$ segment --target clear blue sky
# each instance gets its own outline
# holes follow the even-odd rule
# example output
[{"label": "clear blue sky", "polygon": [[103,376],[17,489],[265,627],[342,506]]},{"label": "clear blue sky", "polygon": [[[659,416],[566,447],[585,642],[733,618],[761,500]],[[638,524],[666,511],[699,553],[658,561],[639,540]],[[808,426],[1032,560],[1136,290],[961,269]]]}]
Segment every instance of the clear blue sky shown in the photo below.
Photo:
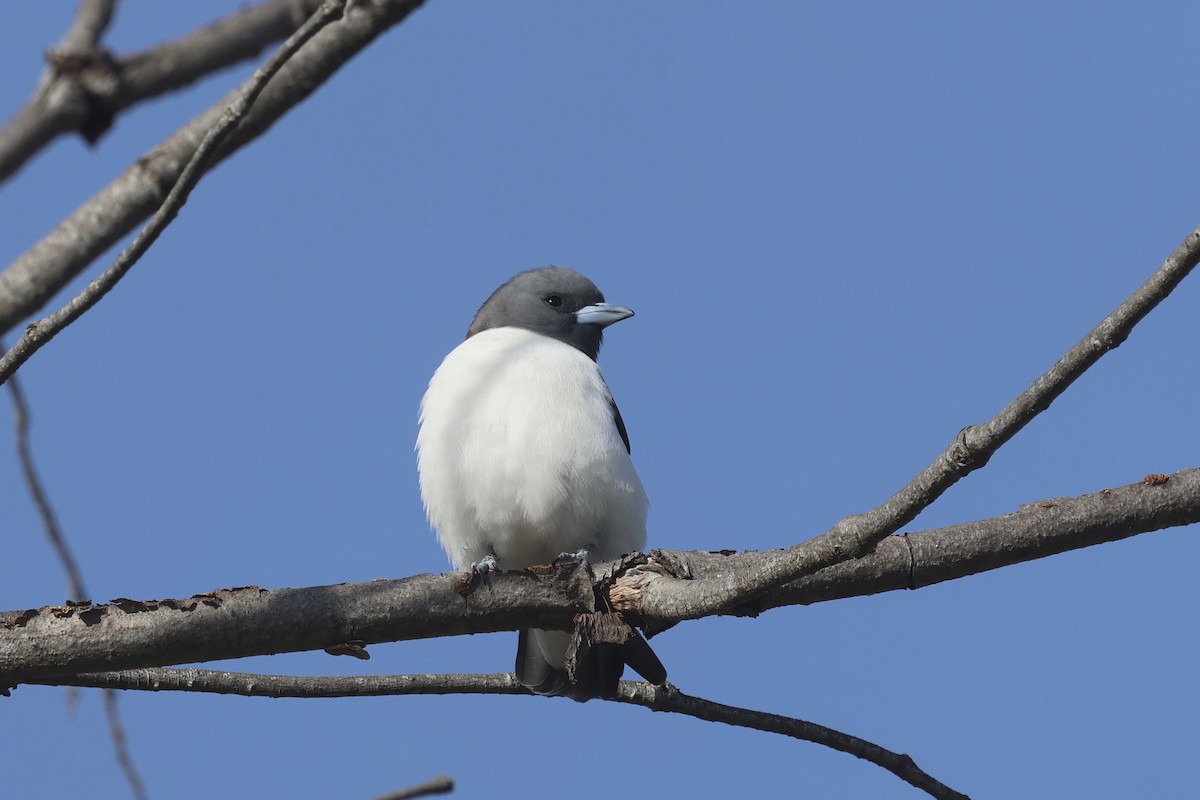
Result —
[{"label": "clear blue sky", "polygon": [[[632,434],[634,458],[651,498],[650,544],[676,549],[773,548],[797,542],[886,499],[966,425],[987,419],[1134,289],[1200,220],[1195,3],[932,4],[430,2],[269,133],[205,179],[168,233],[116,291],[21,370],[34,410],[36,456],[95,599],[183,596],[225,585],[302,586],[443,571],[447,564],[422,514],[412,453],[417,405],[429,376],[492,288],[520,269],[554,263],[577,267],[638,316],[612,330],[600,360]],[[915,591],[682,625],[653,640],[677,685],[696,696],[811,719],[907,753],[939,779],[976,797],[1196,797],[1200,708],[1195,679],[1199,545],[1194,528],[1171,530]],[[924,796],[876,767],[811,745],[623,706],[521,698],[458,697],[307,701],[125,693],[121,703],[133,753],[154,797],[270,796],[367,798],[447,772],[462,797],[549,796],[565,787],[577,798],[624,796],[910,798]],[[912,530],[1003,514],[1028,501],[1085,493],[1200,464],[1199,277],[1194,278],[999,455],[911,525]],[[0,190],[0,261],[7,264],[119,171],[243,78],[241,69],[124,116],[94,151],[64,138]],[[6,790],[14,797],[126,796],[94,692],[69,716],[61,689],[22,687],[0,704]],[[57,603],[65,582],[20,484],[8,421],[0,421],[0,608]],[[511,670],[514,633],[372,647],[370,663],[312,653],[225,665],[281,673],[487,672]],[[23,102],[74,8],[73,4],[12,4],[0,33],[0,115]],[[171,38],[239,3],[167,4],[124,1],[108,42],[121,53]]]}]

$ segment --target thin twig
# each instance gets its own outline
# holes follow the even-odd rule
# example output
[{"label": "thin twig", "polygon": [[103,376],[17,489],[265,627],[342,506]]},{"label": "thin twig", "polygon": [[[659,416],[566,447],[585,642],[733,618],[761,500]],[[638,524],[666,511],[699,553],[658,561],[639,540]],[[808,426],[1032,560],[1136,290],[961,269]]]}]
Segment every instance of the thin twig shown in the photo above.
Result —
[{"label": "thin twig", "polygon": [[410,674],[354,676],[292,676],[234,672],[188,668],[146,668],[140,669],[77,674],[32,680],[27,683],[145,691],[175,691],[261,697],[306,699],[408,695],[480,694],[530,695],[529,690],[520,684],[512,673],[480,674]]},{"label": "thin twig", "polygon": [[242,120],[265,86],[286,61],[325,26],[341,17],[346,0],[327,0],[255,73],[215,125],[208,131],[159,209],[135,239],[117,258],[114,263],[67,304],[49,316],[28,326],[21,338],[0,360],[0,383],[4,382],[41,347],[103,298],[128,272],[178,214],[192,190],[206,172],[212,155]]},{"label": "thin twig", "polygon": [[[81,602],[86,600],[87,594],[82,573],[71,549],[66,540],[34,462],[30,440],[31,416],[19,379],[14,374],[9,383],[14,409],[15,442],[22,471],[31,497],[42,519],[43,527],[67,575],[69,599]],[[136,800],[146,800],[147,796],[142,779],[133,761],[119,712],[116,691],[105,688],[102,692],[106,718],[118,763]],[[73,707],[75,700],[73,696],[68,696],[68,708]]]},{"label": "thin twig", "polygon": [[683,714],[703,720],[778,734],[824,746],[863,759],[888,771],[915,787],[940,800],[967,800],[967,796],[950,788],[919,768],[909,755],[894,752],[866,740],[805,720],[726,705],[687,695],[668,685],[664,687],[622,680],[615,701],[648,707],[652,710]]},{"label": "thin twig", "polygon": [[757,595],[830,566],[860,556],[913,519],[964,476],[981,467],[1002,446],[1045,409],[1104,354],[1121,345],[1139,321],[1167,297],[1200,260],[1200,228],[1196,228],[1141,287],[1096,326],[1050,368],[988,422],[963,429],[945,451],[888,500],[866,513],[845,517],[830,530],[807,541],[769,555],[752,568],[739,573],[721,587],[687,585],[691,582],[658,582],[649,585],[636,610],[651,623],[701,617],[749,602]]},{"label": "thin twig", "polygon": [[21,468],[29,493],[42,520],[45,533],[61,563],[67,578],[68,588],[68,599],[78,602],[85,601],[88,597],[81,571],[71,549],[66,541],[35,465],[29,439],[31,419],[28,406],[18,376],[12,376],[9,386],[14,412],[15,443]]},{"label": "thin twig", "polygon": [[103,689],[102,694],[106,718],[118,763],[127,781],[136,800],[148,800],[148,796],[142,779],[132,759],[124,729],[119,712],[117,693],[116,689]]},{"label": "thin twig", "polygon": [[[275,698],[321,698],[421,694],[529,694],[512,673],[482,674],[342,676],[291,676],[225,672],[212,670],[157,668],[45,678],[31,682],[48,685],[70,685],[132,690],[201,692]],[[874,763],[934,797],[958,800],[966,798],[918,768],[909,756],[896,753],[868,741],[821,725],[790,717],[734,707],[687,695],[670,686],[656,687],[641,682],[621,681],[616,701],[710,721],[784,735],[834,749]]]},{"label": "thin twig", "polygon": [[376,798],[376,800],[405,800],[439,794],[451,793],[454,788],[454,780],[447,776],[440,776],[429,781]]}]

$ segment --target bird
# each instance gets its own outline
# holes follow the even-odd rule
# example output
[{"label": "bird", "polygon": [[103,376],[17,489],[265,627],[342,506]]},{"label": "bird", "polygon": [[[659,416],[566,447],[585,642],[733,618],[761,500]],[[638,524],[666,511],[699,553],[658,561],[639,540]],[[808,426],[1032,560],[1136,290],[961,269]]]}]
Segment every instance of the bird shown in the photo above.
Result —
[{"label": "bird", "polygon": [[[558,265],[522,271],[496,289],[477,311],[463,341],[446,356],[432,377],[420,405],[416,450],[420,489],[428,519],[455,570],[517,570],[566,558],[587,563],[612,559],[645,548],[648,499],[632,462],[627,428],[597,363],[605,328],[634,315],[633,310],[608,303],[593,282],[575,270]],[[666,669],[642,636],[633,629],[624,645],[594,644],[574,667],[574,683],[566,663],[570,633],[532,629],[519,631],[516,667],[518,681],[537,695],[566,695],[577,700],[613,696],[626,663],[653,684],[665,683]]]}]

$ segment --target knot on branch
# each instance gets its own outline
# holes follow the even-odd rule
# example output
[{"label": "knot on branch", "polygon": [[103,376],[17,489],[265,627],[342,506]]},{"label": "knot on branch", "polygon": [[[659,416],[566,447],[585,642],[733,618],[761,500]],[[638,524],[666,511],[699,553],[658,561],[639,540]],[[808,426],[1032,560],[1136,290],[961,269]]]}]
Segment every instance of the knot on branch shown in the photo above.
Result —
[{"label": "knot on branch", "polygon": [[968,425],[959,431],[952,442],[947,448],[943,455],[943,460],[952,472],[960,477],[984,466],[989,460],[991,453],[985,450],[979,449],[971,440],[978,429],[976,425]]},{"label": "knot on branch", "polygon": [[121,72],[119,64],[109,51],[102,49],[92,49],[84,52],[60,50],[47,51],[46,58],[53,71],[49,99],[71,106],[77,106],[72,110],[78,118],[77,129],[89,145],[94,145],[111,126],[117,110],[116,101],[121,89]]}]

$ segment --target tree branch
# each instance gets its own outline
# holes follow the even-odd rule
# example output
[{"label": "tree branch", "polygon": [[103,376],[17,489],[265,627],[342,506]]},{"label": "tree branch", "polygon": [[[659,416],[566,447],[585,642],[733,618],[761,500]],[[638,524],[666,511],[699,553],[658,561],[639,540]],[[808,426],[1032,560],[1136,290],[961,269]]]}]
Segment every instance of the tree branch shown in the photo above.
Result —
[{"label": "tree branch", "polygon": [[237,11],[222,20],[155,48],[115,59],[98,46],[111,16],[113,0],[83,0],[69,32],[55,50],[48,55],[48,67],[32,97],[0,130],[0,183],[13,175],[31,158],[64,133],[78,131],[92,144],[110,127],[116,115],[138,103],[191,84],[208,75],[258,55],[266,47],[287,37],[319,7],[321,0],[274,0]]},{"label": "tree branch", "polygon": [[83,53],[93,51],[97,48],[102,37],[111,22],[116,0],[80,0],[73,22],[57,48],[61,51]]},{"label": "tree branch", "polygon": [[423,575],[399,580],[294,589],[267,590],[253,587],[218,590],[183,600],[141,601],[119,599],[105,605],[79,604],[0,614],[0,688],[35,677],[196,662],[286,652],[317,650],[349,642],[374,643],[531,627],[571,630],[575,615],[594,611],[594,590],[583,570],[566,569],[539,576],[531,573],[506,573],[464,595],[455,589],[460,575]]},{"label": "tree branch", "polygon": [[864,514],[846,516],[825,533],[786,549],[772,552],[721,584],[690,581],[668,586],[668,581],[655,581],[628,609],[636,612],[653,627],[716,613],[753,602],[754,597],[833,565],[863,555],[915,517],[963,477],[986,464],[991,455],[1045,409],[1105,353],[1121,345],[1137,323],[1166,298],[1200,260],[1200,228],[1195,229],[1144,284],[1017,397],[985,424],[964,428],[942,454],[888,500]]},{"label": "tree branch", "polygon": [[479,674],[415,674],[348,676],[290,676],[197,669],[159,668],[140,669],[78,674],[32,680],[31,684],[144,691],[175,691],[259,697],[304,699],[412,695],[477,694],[532,695],[530,691],[519,683],[513,673]]},{"label": "tree branch", "polygon": [[207,171],[214,154],[244,119],[264,88],[288,60],[325,27],[342,16],[345,0],[329,0],[263,65],[239,91],[219,119],[207,132],[151,221],[108,269],[63,307],[48,317],[28,326],[20,339],[0,360],[0,383],[4,382],[41,347],[97,303],[123,278],[175,218],[186,202],[191,191]]},{"label": "tree branch", "polygon": [[[161,205],[166,194],[176,182],[206,134],[244,90],[240,88],[206,110],[135,163],[0,273],[0,334],[41,308],[54,294]],[[339,24],[328,28],[280,69],[246,116],[213,157],[210,168],[255,139],[318,88],[356,54],[423,4],[423,0],[377,0],[368,4],[359,3]]]},{"label": "tree branch", "polygon": [[946,786],[919,768],[910,756],[893,752],[866,740],[805,720],[730,706],[687,695],[670,686],[658,687],[645,683],[621,681],[616,701],[644,706],[652,710],[683,714],[703,720],[778,734],[824,746],[859,758],[879,766],[933,797],[948,800],[967,800],[967,796]]},{"label": "tree branch", "polygon": [[59,559],[66,575],[68,588],[67,596],[69,600],[82,601],[88,597],[81,571],[72,551],[65,538],[36,468],[29,440],[30,414],[23,390],[17,377],[13,376],[9,384],[14,413],[14,435],[19,463],[30,495],[41,518],[46,536]]},{"label": "tree branch", "polygon": [[[1018,511],[998,517],[884,538],[869,555],[843,562],[775,588],[749,602],[727,609],[727,613],[753,615],[769,609],[922,587],[1028,561],[1150,532],[1200,522],[1200,469],[1187,469],[1169,476],[1149,476],[1137,483],[1074,498],[1055,498],[1022,505]],[[719,584],[747,569],[753,569],[759,553],[725,553],[687,552],[684,572],[700,583]],[[644,583],[663,579],[660,572],[648,571],[618,583],[614,590],[617,609],[625,607],[623,591],[637,592]]]},{"label": "tree branch", "polygon": [[[31,683],[153,691],[183,691],[279,698],[319,698],[423,694],[532,694],[510,673],[477,675],[457,674],[346,676],[288,676],[187,669],[146,669],[117,672],[86,674],[36,680]],[[805,720],[730,706],[688,695],[671,686],[657,687],[643,682],[621,681],[614,701],[694,717],[698,719],[783,735],[834,749],[878,765],[934,797],[961,800],[966,797],[944,785],[920,769],[909,756],[896,753],[860,738]]]},{"label": "tree branch", "polygon": [[[64,535],[34,462],[30,438],[31,419],[27,403],[18,378],[14,375],[9,383],[14,409],[15,438],[19,462],[31,497],[42,520],[44,530],[66,573],[69,599],[82,602],[87,596],[82,572]],[[144,784],[130,753],[114,690],[102,690],[105,713],[117,761],[136,800],[147,800]],[[68,706],[73,705],[74,697],[68,697]]]},{"label": "tree branch", "polygon": [[133,761],[125,731],[120,715],[116,690],[106,689],[101,691],[110,736],[118,764],[129,785],[135,800],[149,800],[142,778]]},{"label": "tree branch", "polygon": [[323,0],[274,0],[242,9],[225,18],[171,42],[119,58],[116,63],[119,76],[118,90],[111,100],[114,112],[122,111],[137,103],[187,86],[208,75],[259,55],[266,47],[289,36],[317,11]]},{"label": "tree branch", "polygon": [[[375,643],[527,628],[571,630],[577,615],[594,612],[594,586],[583,568],[563,567],[501,573],[472,591],[463,591],[457,573],[332,586],[268,590],[252,587],[214,591],[184,600],[138,601],[119,599],[105,605],[81,604],[0,613],[0,688],[35,679],[85,672],[120,670],[326,648],[348,642]],[[1026,505],[1016,514],[889,539],[870,554],[785,585],[761,596],[758,604],[741,604],[709,613],[752,614],[764,609],[925,585],[1157,529],[1200,521],[1200,468],[1090,495]],[[608,591],[617,610],[635,607],[643,592],[671,594],[696,584],[700,592],[717,591],[744,570],[753,570],[773,553],[711,554],[655,551],[648,562],[639,556]],[[698,615],[684,607],[677,619],[655,619],[654,630]],[[615,562],[597,567],[619,573],[630,564]],[[691,580],[667,579],[661,573],[692,576]]]},{"label": "tree branch", "polygon": [[415,798],[438,794],[444,794],[452,792],[454,788],[454,780],[447,776],[440,776],[429,781],[378,797],[376,800],[411,800]]}]

